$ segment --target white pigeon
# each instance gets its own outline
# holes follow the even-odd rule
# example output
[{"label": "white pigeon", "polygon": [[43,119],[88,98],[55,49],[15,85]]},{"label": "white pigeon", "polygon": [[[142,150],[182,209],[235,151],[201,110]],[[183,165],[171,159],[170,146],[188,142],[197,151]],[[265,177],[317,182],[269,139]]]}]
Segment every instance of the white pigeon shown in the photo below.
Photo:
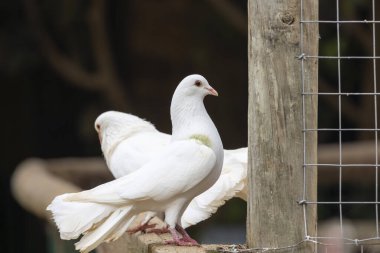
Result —
[{"label": "white pigeon", "polygon": [[88,252],[95,248],[104,241],[115,240],[125,232],[136,214],[147,211],[165,214],[164,220],[174,240],[167,242],[179,245],[197,245],[196,241],[191,238],[182,227],[181,216],[192,199],[212,186],[217,180],[221,172],[223,161],[223,146],[216,127],[207,113],[203,103],[204,97],[209,94],[217,95],[216,91],[210,86],[205,78],[199,75],[192,75],[183,79],[175,90],[172,100],[170,110],[173,130],[170,144],[163,149],[159,154],[141,168],[127,175],[89,190],[76,193],[60,195],[54,199],[47,209],[51,211],[63,239],[76,239],[80,234],[84,234],[80,241],[76,244],[76,248],[82,252]]},{"label": "white pigeon", "polygon": [[153,124],[133,115],[114,111],[108,111],[98,116],[95,122],[95,128],[98,133],[99,139],[104,157],[108,167],[115,178],[119,178],[137,170],[149,161],[169,144],[171,140],[171,135],[165,134],[157,131]]},{"label": "white pigeon", "polygon": [[[101,144],[102,151],[108,166],[115,177],[118,178],[137,170],[159,153],[170,143],[170,135],[160,132],[151,123],[131,114],[113,111],[108,111],[99,115],[95,121],[95,128],[98,133]],[[210,217],[221,206],[228,200],[234,197],[239,197],[246,201],[247,197],[246,181],[247,171],[247,147],[234,150],[224,150],[224,162],[221,174],[216,183],[209,189],[193,199],[184,213],[181,219],[182,224],[184,228],[194,225]],[[147,223],[156,213],[148,213],[146,217],[138,228],[129,231],[136,232],[148,228]]]}]

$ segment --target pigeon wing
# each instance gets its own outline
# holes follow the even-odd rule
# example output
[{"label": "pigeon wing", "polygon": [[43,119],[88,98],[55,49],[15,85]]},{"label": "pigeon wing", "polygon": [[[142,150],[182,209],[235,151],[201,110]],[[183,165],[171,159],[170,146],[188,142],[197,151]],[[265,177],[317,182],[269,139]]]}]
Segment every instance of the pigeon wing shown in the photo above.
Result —
[{"label": "pigeon wing", "polygon": [[143,200],[148,198],[157,201],[163,201],[174,197],[178,194],[183,193],[197,186],[212,170],[216,162],[216,157],[214,151],[196,140],[183,140],[171,143],[165,150],[145,165],[139,170],[133,173],[138,180],[134,180],[127,188],[123,188],[119,193],[122,198],[132,200]]},{"label": "pigeon wing", "polygon": [[214,151],[208,147],[195,140],[183,140],[174,142],[169,145],[158,155],[140,169],[127,175],[89,190],[71,195],[68,201],[93,202],[102,204],[127,205],[146,200],[161,201],[176,197],[176,195],[183,193],[197,186],[212,170],[216,162],[216,157]]}]

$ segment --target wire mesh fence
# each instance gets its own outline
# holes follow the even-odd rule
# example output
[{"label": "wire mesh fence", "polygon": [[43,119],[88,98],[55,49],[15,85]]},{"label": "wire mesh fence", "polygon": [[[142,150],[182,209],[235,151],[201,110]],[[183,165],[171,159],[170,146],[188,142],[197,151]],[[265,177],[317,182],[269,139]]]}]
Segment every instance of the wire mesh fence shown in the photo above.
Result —
[{"label": "wire mesh fence", "polygon": [[[303,3],[309,0],[301,0],[300,27],[300,53],[298,57],[301,65],[303,110],[304,180],[303,198],[298,203],[304,208],[305,242],[317,243],[319,252],[376,252],[380,250],[379,220],[378,171],[379,167],[378,154],[378,107],[377,96],[380,94],[377,89],[377,70],[376,61],[380,58],[376,53],[376,24],[380,23],[376,18],[376,4],[376,0],[367,1],[365,7],[370,14],[368,19],[361,19],[350,20],[342,18],[342,5],[355,5],[355,1],[330,1],[330,7],[335,10],[335,18],[330,20],[308,20],[303,14]],[[309,55],[304,49],[304,28],[311,25],[325,26],[330,29],[335,28],[335,48],[329,55]],[[307,160],[306,144],[308,140],[308,135],[312,132],[317,132],[318,136],[325,134],[337,135],[337,152],[336,162],[326,163],[321,162],[313,163]],[[318,189],[318,201],[309,201],[307,194],[307,170],[313,167],[317,168],[319,173],[324,170],[324,175],[338,174],[336,183],[337,193],[332,196],[322,196],[320,183]],[[310,128],[306,125],[307,110],[305,100],[311,96],[317,96],[320,104],[328,101],[329,105],[324,108],[336,107],[337,113],[337,121],[321,125],[320,120],[318,129]],[[304,66],[309,59],[318,59],[319,68],[331,68],[335,70],[336,84],[328,86],[321,86],[321,80],[318,92],[308,91],[304,84],[307,77]],[[359,134],[363,133],[372,141],[367,143],[374,149],[374,156],[371,162],[350,163],[345,151],[347,136]],[[350,32],[350,27],[358,25],[366,25],[366,31],[370,31],[371,38],[367,40],[371,53],[366,55],[355,55],[355,50],[347,51],[347,44],[354,42],[346,40],[345,33]],[[346,86],[346,76],[353,76],[343,68],[356,61],[369,61],[372,71],[368,71],[367,78],[372,82],[372,87],[362,88],[359,81],[354,88]],[[325,210],[333,210],[329,217],[337,217],[326,222],[329,223],[329,229],[318,229],[318,235],[314,236],[309,233],[306,216],[308,209],[310,205],[318,205],[318,215]],[[345,174],[356,170],[360,170],[359,174],[370,174],[366,187],[372,188],[369,194],[365,194],[359,197],[347,194],[345,187],[351,187],[345,184]],[[350,113],[349,108],[344,108],[349,98],[353,104],[359,97],[371,106],[371,111],[351,111],[355,118],[365,114],[370,120],[368,126],[362,127],[351,123],[345,119],[345,114]],[[353,209],[362,211],[360,217],[356,217],[351,213]],[[321,34],[319,49],[323,48],[325,41]],[[366,213],[366,222],[355,222]],[[361,226],[367,226],[366,232],[360,234]],[[324,110],[319,112],[318,117],[323,117]],[[342,25],[348,26],[342,31]],[[344,54],[341,50],[345,47]],[[318,223],[322,223],[321,218]]]}]

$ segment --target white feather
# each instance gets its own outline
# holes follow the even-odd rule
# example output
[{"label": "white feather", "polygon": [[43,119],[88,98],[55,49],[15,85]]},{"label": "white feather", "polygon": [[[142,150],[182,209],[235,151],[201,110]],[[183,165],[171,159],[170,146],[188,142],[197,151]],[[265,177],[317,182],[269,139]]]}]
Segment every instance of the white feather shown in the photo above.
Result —
[{"label": "white feather", "polygon": [[[224,161],[221,174],[217,182],[208,190],[193,199],[184,213],[181,222],[185,228],[189,226],[194,225],[210,217],[221,206],[225,204],[225,202],[234,197],[238,197],[247,200],[247,185],[246,181],[247,171],[247,147],[233,150],[224,150]],[[110,170],[116,178],[121,177],[139,169],[139,168],[159,154],[170,142],[170,135],[159,132],[158,130],[149,128],[152,124],[133,115],[125,113],[119,113],[115,115],[109,115],[108,120],[109,126],[113,122],[123,121],[127,122],[135,122],[136,125],[131,124],[123,125],[123,131],[132,132],[131,127],[136,133],[131,135],[116,146],[112,155],[109,159]],[[107,112],[103,114],[113,114],[113,112]],[[147,127],[141,127],[146,123]],[[140,131],[135,130],[140,127]]]},{"label": "white feather", "polygon": [[189,227],[209,218],[212,214],[216,212],[219,207],[225,204],[226,201],[234,197],[243,190],[246,184],[246,179],[247,169],[244,163],[236,159],[235,152],[229,152],[229,150],[225,150],[225,158],[222,173],[216,183],[210,188],[192,200],[188,207],[185,211],[181,219],[182,226],[185,228]]},{"label": "white feather", "polygon": [[75,248],[80,251],[85,253],[89,252],[97,247],[97,246],[104,241],[109,241],[110,234],[111,237],[120,224],[126,221],[128,222],[131,216],[130,214],[128,218],[129,211],[133,207],[129,206],[127,207],[121,208],[114,210],[112,214],[96,228],[94,230],[90,231],[83,236],[80,241],[75,244]]},{"label": "white feather", "polygon": [[113,154],[109,159],[109,167],[113,175],[117,178],[121,177],[130,173],[142,167],[146,162],[151,160],[169,144],[171,136],[154,131],[147,132],[140,132],[133,135],[126,139],[115,147]]},{"label": "white feather", "polygon": [[[180,219],[184,211],[192,199],[212,186],[216,181],[220,174],[223,161],[223,147],[218,132],[203,106],[203,98],[212,88],[202,76],[193,75],[185,78],[178,86],[173,96],[171,107],[171,115],[173,127],[173,134],[170,144],[166,145],[161,152],[157,152],[139,169],[117,179],[89,190],[70,194],[66,194],[56,197],[48,208],[52,213],[63,239],[77,238],[80,234],[84,235],[76,245],[76,249],[82,252],[88,252],[96,248],[100,243],[117,239],[128,227],[131,221],[138,213],[150,211],[157,213],[165,213],[165,221],[173,231],[176,225],[181,223]],[[102,143],[102,149],[108,164],[118,168],[113,171],[117,174],[123,171],[129,172],[128,168],[120,168],[122,161],[110,162],[111,158],[117,151],[119,145],[124,141],[139,133],[141,129],[148,131],[156,131],[152,125],[144,126],[138,118],[134,117],[132,124],[137,122],[138,127],[134,126],[132,130],[120,129],[120,122],[131,124],[126,120],[120,121],[113,125],[108,127],[107,131],[102,130],[110,123],[107,119],[107,115],[102,115],[104,125],[100,126],[99,119],[95,123]],[[194,85],[196,80],[202,80],[206,88]]]},{"label": "white feather", "polygon": [[175,198],[176,196],[187,192],[200,184],[202,180],[208,176],[215,165],[216,161],[215,153],[210,148],[195,140],[190,139],[173,142],[166,147],[156,158],[148,162],[141,168],[125,176],[101,185],[89,190],[67,195],[64,200],[74,202],[89,202],[101,204],[126,205],[132,204],[136,201],[143,201],[148,200],[160,202],[168,199]]},{"label": "white feather", "polygon": [[67,202],[66,199],[73,194],[62,194],[64,195],[57,196],[47,208],[47,209],[53,213],[53,218],[59,229],[60,234],[61,238],[67,240],[74,239],[78,238],[81,234],[90,229],[99,222],[108,216],[115,209],[111,206],[92,203],[71,202]]}]

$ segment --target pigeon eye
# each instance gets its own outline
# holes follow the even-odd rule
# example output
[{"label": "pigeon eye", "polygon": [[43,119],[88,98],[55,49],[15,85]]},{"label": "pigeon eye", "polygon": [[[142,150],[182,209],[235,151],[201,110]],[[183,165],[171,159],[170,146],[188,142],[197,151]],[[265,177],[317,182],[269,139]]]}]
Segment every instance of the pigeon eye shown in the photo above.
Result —
[{"label": "pigeon eye", "polygon": [[195,86],[200,87],[201,85],[201,81],[197,80],[196,80],[194,84]]},{"label": "pigeon eye", "polygon": [[96,128],[99,132],[100,128],[100,124],[96,124]]}]

